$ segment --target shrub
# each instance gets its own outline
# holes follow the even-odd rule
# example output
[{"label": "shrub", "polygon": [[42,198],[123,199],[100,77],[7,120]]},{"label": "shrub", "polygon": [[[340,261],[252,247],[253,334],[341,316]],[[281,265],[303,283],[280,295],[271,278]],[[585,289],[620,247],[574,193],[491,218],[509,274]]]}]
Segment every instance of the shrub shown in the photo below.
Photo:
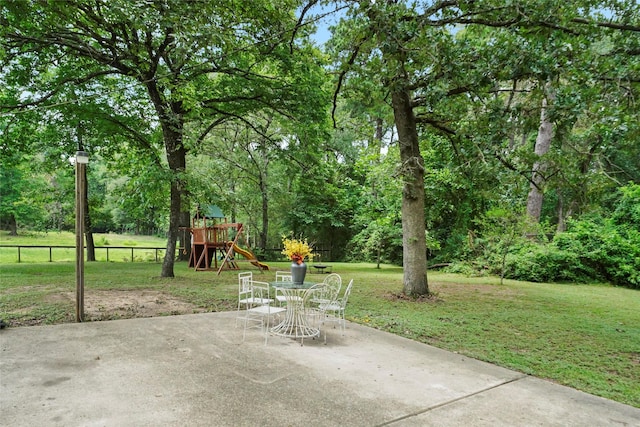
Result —
[{"label": "shrub", "polygon": [[99,237],[95,239],[94,244],[97,246],[109,246],[110,244],[106,237],[107,236],[99,236]]},{"label": "shrub", "polygon": [[520,280],[526,280],[536,282],[586,282],[590,280],[595,276],[595,272],[587,266],[582,263],[579,256],[575,253],[558,249],[552,245],[537,245],[524,248],[519,252],[507,256],[505,277]]},{"label": "shrub", "polygon": [[594,272],[595,278],[607,280],[616,285],[634,288],[640,288],[640,232],[632,226],[627,224],[617,224],[613,219],[594,216],[576,221],[569,221],[567,231],[556,236],[552,244],[560,250],[577,255],[580,263]]},{"label": "shrub", "polygon": [[477,239],[478,246],[483,248],[483,252],[477,259],[493,273],[508,278],[538,282],[565,282],[606,281],[616,285],[640,289],[640,231],[637,226],[637,207],[640,191],[634,190],[624,192],[625,203],[620,205],[613,216],[605,217],[595,214],[567,221],[567,231],[556,235],[551,243],[545,243],[542,238],[536,241],[520,238],[505,239],[504,235],[513,234],[514,228],[501,232],[500,224],[491,229],[487,239]]},{"label": "shrub", "polygon": [[613,215],[614,222],[621,225],[625,224],[635,228],[636,230],[640,229],[640,185],[632,184],[618,189],[621,195]]},{"label": "shrub", "polygon": [[467,262],[453,262],[442,270],[448,273],[462,274],[468,276],[477,276],[481,270],[475,267]]}]

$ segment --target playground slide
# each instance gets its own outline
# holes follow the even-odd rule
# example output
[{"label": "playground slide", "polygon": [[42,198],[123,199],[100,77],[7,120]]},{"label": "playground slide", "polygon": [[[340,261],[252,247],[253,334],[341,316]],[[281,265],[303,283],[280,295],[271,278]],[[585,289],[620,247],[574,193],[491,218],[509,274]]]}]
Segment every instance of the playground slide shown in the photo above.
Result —
[{"label": "playground slide", "polygon": [[234,244],[233,247],[234,251],[240,254],[246,258],[247,259],[251,260],[255,260],[256,261],[251,261],[251,265],[252,264],[263,270],[269,270],[269,266],[256,260],[256,258],[254,254],[248,250],[240,248],[237,244]]}]

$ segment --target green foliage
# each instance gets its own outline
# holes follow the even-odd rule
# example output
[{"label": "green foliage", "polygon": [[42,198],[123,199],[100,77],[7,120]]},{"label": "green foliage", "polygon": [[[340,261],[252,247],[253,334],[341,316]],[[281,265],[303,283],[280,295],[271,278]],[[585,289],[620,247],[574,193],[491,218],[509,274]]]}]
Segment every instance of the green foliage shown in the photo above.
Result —
[{"label": "green foliage", "polygon": [[625,224],[640,231],[640,184],[634,184],[630,183],[628,186],[620,187],[619,189],[621,196],[618,200],[612,219],[618,224],[622,225]]},{"label": "green foliage", "polygon": [[516,209],[504,207],[496,207],[487,211],[476,223],[479,229],[480,237],[474,244],[476,246],[475,250],[480,252],[478,256],[488,264],[492,273],[500,274],[501,280],[507,275],[507,259],[509,254],[520,248],[528,248],[531,244],[530,238],[535,237],[540,233],[540,227],[536,224],[532,223],[527,215]]},{"label": "green foliage", "polygon": [[[292,187],[295,191],[290,200],[292,209],[283,217],[283,224],[289,226],[291,231],[295,234],[303,233],[317,243],[323,243],[331,252],[332,261],[343,260],[347,256],[346,249],[348,243],[352,236],[350,232],[353,216],[353,209],[357,195],[358,187],[354,181],[345,173],[345,168],[328,162],[324,166],[316,165],[309,169],[313,173],[300,175],[293,183]],[[298,209],[302,205],[305,209]]]},{"label": "green foliage", "polygon": [[4,224],[13,219],[21,227],[44,228],[47,216],[45,208],[48,192],[45,177],[41,174],[34,173],[30,170],[36,162],[25,158],[24,161],[16,156],[12,158],[3,158],[0,170],[0,221]]},{"label": "green foliage", "polygon": [[[246,224],[248,238],[266,254],[279,244],[282,233],[304,233],[339,259],[361,259],[398,264],[402,263],[401,165],[390,95],[404,82],[409,88],[422,156],[425,162],[425,213],[430,263],[468,261],[463,267],[478,274],[492,273],[531,280],[581,281],[589,277],[637,287],[637,231],[640,227],[640,121],[638,117],[638,42],[632,29],[638,27],[638,2],[583,2],[560,5],[550,0],[446,2],[426,8],[427,2],[349,2],[350,9],[327,46],[335,68],[324,70],[325,56],[305,39],[309,26],[295,27],[297,2],[212,2],[175,1],[165,7],[145,2],[116,0],[102,6],[52,2],[3,2],[0,44],[3,84],[0,90],[0,220],[4,226],[14,217],[22,230],[68,230],[73,228],[73,169],[66,160],[81,145],[92,153],[89,168],[89,212],[95,230],[166,231],[170,219],[170,184],[179,182],[184,212],[198,204],[216,203],[234,220]],[[541,86],[549,83],[556,95],[548,111],[554,123],[554,142],[547,156],[542,223],[555,225],[571,212],[569,231],[548,245],[540,232],[527,230],[517,216],[524,204],[534,157],[532,150],[540,120]],[[331,107],[329,77],[345,76],[336,101],[336,127],[331,135],[325,115]],[[184,148],[186,165],[164,157]],[[17,103],[46,101],[37,108],[16,110]],[[94,15],[91,23],[82,21],[79,6]],[[595,24],[605,9],[608,27]],[[613,189],[630,180],[619,198]],[[536,243],[522,237],[535,233]],[[163,130],[171,136],[163,146]],[[454,23],[465,22],[452,33]]]},{"label": "green foliage", "polygon": [[107,246],[110,244],[109,241],[106,236],[96,235],[94,237],[94,244],[97,246]]},{"label": "green foliage", "polygon": [[610,281],[617,285],[640,289],[640,230],[630,225],[624,224],[616,224],[612,219],[599,217],[595,216],[569,222],[567,231],[558,235],[554,240],[554,245],[559,249],[576,255],[580,262],[585,268],[595,272],[595,278]]},{"label": "green foliage", "polygon": [[367,146],[362,148],[360,157],[355,164],[355,170],[363,184],[357,193],[355,218],[353,224],[354,235],[349,246],[349,260],[365,260],[377,263],[381,262],[402,265],[402,242],[401,208],[399,195],[402,190],[401,181],[398,177],[399,154],[396,146],[390,147],[386,154],[381,153],[380,141],[371,140]]},{"label": "green foliage", "polygon": [[516,252],[507,254],[505,268],[505,277],[520,280],[526,280],[534,282],[562,282],[585,283],[593,280],[596,276],[595,271],[584,265],[581,261],[581,257],[576,253],[560,249],[552,245],[541,245],[532,243]]},{"label": "green foliage", "polygon": [[501,209],[490,209],[477,223],[479,236],[469,242],[464,263],[456,263],[447,270],[473,275],[482,274],[483,270],[508,278],[538,282],[573,282],[604,281],[631,288],[640,288],[640,228],[637,223],[640,200],[640,186],[631,184],[618,192],[615,211],[609,217],[598,214],[585,215],[567,222],[567,231],[556,234],[551,242],[547,242],[544,227],[532,224],[515,210]]},{"label": "green foliage", "polygon": [[[557,234],[551,243],[521,239],[519,243],[508,246],[506,241],[480,241],[485,251],[485,255],[474,259],[476,264],[482,259],[482,266],[486,266],[491,273],[499,274],[503,272],[505,278],[538,282],[567,282],[584,283],[590,281],[606,281],[621,286],[640,289],[640,231],[627,225],[616,225],[612,220],[595,217],[569,221],[567,232]],[[500,260],[500,253],[505,258]]]},{"label": "green foliage", "polygon": [[362,260],[379,263],[389,263],[400,265],[402,261],[402,237],[401,226],[396,218],[387,216],[380,217],[370,223],[359,233],[355,235],[350,244],[351,260]]}]

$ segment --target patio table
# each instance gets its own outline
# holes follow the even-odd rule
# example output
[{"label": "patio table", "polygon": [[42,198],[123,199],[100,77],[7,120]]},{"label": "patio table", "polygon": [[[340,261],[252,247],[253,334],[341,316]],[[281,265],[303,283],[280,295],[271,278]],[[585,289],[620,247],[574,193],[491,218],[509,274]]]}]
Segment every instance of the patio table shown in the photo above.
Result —
[{"label": "patio table", "polygon": [[321,274],[323,273],[327,273],[328,274],[332,272],[332,267],[331,265],[319,264],[312,264],[311,266],[318,272]]},{"label": "patio table", "polygon": [[312,282],[305,282],[301,284],[297,284],[292,282],[280,282],[269,282],[270,286],[278,289],[285,298],[286,304],[286,309],[284,319],[278,324],[271,328],[271,332],[276,335],[292,338],[303,338],[316,337],[320,335],[320,330],[309,323],[306,313],[306,309],[305,305],[308,301],[309,297],[306,292],[316,283]]}]

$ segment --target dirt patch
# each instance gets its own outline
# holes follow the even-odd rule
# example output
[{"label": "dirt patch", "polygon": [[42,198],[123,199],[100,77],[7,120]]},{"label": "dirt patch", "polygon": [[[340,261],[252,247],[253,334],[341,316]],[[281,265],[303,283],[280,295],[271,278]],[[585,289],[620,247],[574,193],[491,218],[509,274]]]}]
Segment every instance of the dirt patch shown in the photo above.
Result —
[{"label": "dirt patch", "polygon": [[[93,290],[89,293],[85,293],[84,300],[84,306],[85,320],[91,321],[160,316],[186,314],[205,312],[205,310],[190,303],[184,302],[173,296],[157,291],[144,290],[138,291],[133,290],[107,291],[97,291]],[[52,302],[64,300],[69,301],[75,306],[75,293],[70,293],[51,295],[48,299]]]},{"label": "dirt patch", "polygon": [[494,284],[467,283],[445,282],[436,282],[432,284],[430,282],[430,288],[433,288],[434,292],[438,293],[439,292],[445,294],[456,294],[467,295],[471,293],[475,293],[491,295],[498,297],[516,297],[520,292],[515,289],[500,285]]},{"label": "dirt patch", "polygon": [[498,285],[484,284],[476,284],[445,282],[434,282],[429,285],[430,294],[416,297],[406,295],[400,292],[396,292],[384,294],[383,297],[391,301],[407,301],[419,303],[441,303],[445,301],[447,297],[466,296],[470,294],[484,294],[493,296],[497,298],[508,299],[516,298],[518,294],[516,290]]},{"label": "dirt patch", "polygon": [[436,293],[431,293],[427,295],[413,296],[409,296],[403,293],[390,293],[383,296],[390,301],[397,301],[401,300],[404,301],[408,301],[422,303],[437,303],[442,301]]}]

